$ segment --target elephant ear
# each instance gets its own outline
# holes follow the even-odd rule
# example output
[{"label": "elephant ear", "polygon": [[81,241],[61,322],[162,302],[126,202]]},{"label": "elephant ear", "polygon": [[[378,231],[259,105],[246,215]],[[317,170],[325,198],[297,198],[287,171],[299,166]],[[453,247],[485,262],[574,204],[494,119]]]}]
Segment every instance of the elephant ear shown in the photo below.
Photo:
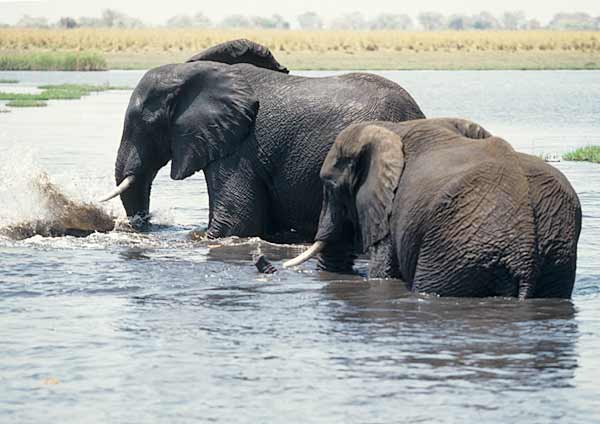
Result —
[{"label": "elephant ear", "polygon": [[171,177],[176,180],[184,179],[207,166],[210,162],[229,155],[246,139],[253,128],[259,107],[258,101],[252,88],[238,72],[229,66],[215,63],[196,63],[178,65],[181,69],[177,76],[181,82],[173,101],[170,132],[171,148]]},{"label": "elephant ear", "polygon": [[400,136],[385,128],[375,125],[367,125],[359,135],[359,144],[361,151],[357,165],[360,175],[358,179],[358,189],[356,193],[356,205],[361,236],[363,251],[367,251],[370,247],[390,234],[390,216],[392,212],[395,194],[404,166],[404,159],[403,144]]},{"label": "elephant ear", "polygon": [[281,65],[274,57],[271,52],[267,47],[246,39],[238,39],[216,45],[197,54],[191,58],[186,62],[203,61],[211,61],[229,64],[246,63],[259,67],[289,74],[289,70]]},{"label": "elephant ear", "polygon": [[461,136],[472,139],[485,139],[491,137],[491,133],[477,123],[468,120],[456,118],[435,118],[433,119],[423,120],[417,124],[422,125],[439,124],[437,125],[447,128]]}]

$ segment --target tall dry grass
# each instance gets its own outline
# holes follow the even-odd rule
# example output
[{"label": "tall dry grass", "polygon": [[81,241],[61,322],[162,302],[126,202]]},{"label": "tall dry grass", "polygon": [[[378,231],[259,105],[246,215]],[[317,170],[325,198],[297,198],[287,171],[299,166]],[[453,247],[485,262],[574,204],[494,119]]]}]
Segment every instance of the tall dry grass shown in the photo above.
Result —
[{"label": "tall dry grass", "polygon": [[600,32],[582,31],[563,32],[553,31],[475,31],[411,32],[389,31],[306,31],[248,30],[140,29],[136,30],[116,29],[74,29],[70,30],[48,29],[26,29],[6,28],[0,30],[0,50],[22,51],[31,50],[93,50],[103,52],[186,51],[198,51],[224,41],[244,37],[265,45],[275,51],[304,52],[414,51],[553,51],[600,52]]},{"label": "tall dry grass", "polygon": [[107,65],[106,60],[98,52],[84,51],[58,51],[54,52],[42,51],[32,51],[25,53],[14,53],[7,55],[0,54],[0,70],[56,70],[79,71],[86,71],[107,70]]}]

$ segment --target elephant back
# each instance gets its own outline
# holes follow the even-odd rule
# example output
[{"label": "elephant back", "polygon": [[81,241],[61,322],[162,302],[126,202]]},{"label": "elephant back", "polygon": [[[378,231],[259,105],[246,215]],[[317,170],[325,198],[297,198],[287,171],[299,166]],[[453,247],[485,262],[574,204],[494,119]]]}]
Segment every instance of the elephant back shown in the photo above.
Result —
[{"label": "elephant back", "polygon": [[201,52],[188,59],[187,62],[204,61],[213,61],[232,65],[242,63],[251,64],[258,67],[288,74],[289,70],[280,64],[274,57],[271,52],[267,47],[246,39],[238,39],[216,45]]}]

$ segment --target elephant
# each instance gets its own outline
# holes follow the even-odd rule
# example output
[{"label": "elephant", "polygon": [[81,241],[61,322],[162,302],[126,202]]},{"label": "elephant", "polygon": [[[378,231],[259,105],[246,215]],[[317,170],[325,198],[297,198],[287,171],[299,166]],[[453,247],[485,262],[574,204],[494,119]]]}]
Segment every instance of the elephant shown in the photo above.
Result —
[{"label": "elephant", "polygon": [[467,297],[570,298],[575,280],[578,241],[581,228],[581,206],[577,195],[563,173],[539,158],[515,151],[507,141],[493,135],[477,124],[466,120],[441,118],[395,123],[377,121],[353,124],[340,133],[325,160],[320,173],[323,184],[323,203],[315,243],[300,256],[284,263],[285,267],[295,266],[319,254],[319,269],[341,272],[350,272],[357,254],[369,253],[369,278],[396,278],[405,281],[412,291],[443,296]]},{"label": "elephant", "polygon": [[288,70],[278,63],[267,48],[247,40],[235,40],[218,45],[198,54],[185,63],[165,65],[149,70],[134,89],[126,112],[123,131],[115,166],[116,190],[102,200],[120,196],[129,220],[142,226],[148,223],[151,186],[158,171],[171,160],[170,177],[178,181],[203,170],[209,195],[209,223],[206,234],[209,238],[258,236],[266,240],[284,242],[312,240],[316,231],[322,199],[319,169],[338,133],[351,123],[372,120],[402,121],[423,118],[423,113],[411,95],[397,84],[380,76],[364,73],[351,73],[338,76],[314,78],[289,75]]}]

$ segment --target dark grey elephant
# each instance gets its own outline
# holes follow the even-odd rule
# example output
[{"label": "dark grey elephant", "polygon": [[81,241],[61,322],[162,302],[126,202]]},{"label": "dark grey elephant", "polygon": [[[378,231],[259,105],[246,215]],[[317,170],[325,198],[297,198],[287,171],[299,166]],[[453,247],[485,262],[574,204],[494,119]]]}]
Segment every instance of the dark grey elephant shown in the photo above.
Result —
[{"label": "dark grey elephant", "polygon": [[480,126],[468,121],[452,119],[431,119],[401,123],[375,122],[352,125],[340,134],[323,164],[321,175],[324,186],[324,200],[315,244],[301,256],[284,264],[289,267],[298,264],[321,251],[320,268],[337,271],[350,271],[356,253],[369,251],[369,276],[377,278],[400,278],[409,283],[412,290],[447,296],[504,296],[524,298],[545,297],[570,298],[573,287],[576,267],[577,245],[581,227],[581,209],[577,195],[567,180],[558,170],[535,157],[515,152],[507,142],[491,135]]},{"label": "dark grey elephant", "polygon": [[151,187],[158,170],[171,161],[171,178],[181,180],[200,170],[204,172],[209,194],[209,237],[242,236],[258,236],[279,241],[312,240],[316,230],[322,199],[319,169],[338,132],[353,122],[379,119],[391,121],[401,121],[424,117],[416,102],[402,87],[382,77],[361,73],[322,78],[309,78],[289,75],[266,48],[246,40],[236,40],[212,48],[193,57],[188,63],[166,65],[148,71],[134,90],[126,113],[122,139],[117,156],[115,176],[118,187],[112,196],[120,195],[128,216],[148,217]]}]

